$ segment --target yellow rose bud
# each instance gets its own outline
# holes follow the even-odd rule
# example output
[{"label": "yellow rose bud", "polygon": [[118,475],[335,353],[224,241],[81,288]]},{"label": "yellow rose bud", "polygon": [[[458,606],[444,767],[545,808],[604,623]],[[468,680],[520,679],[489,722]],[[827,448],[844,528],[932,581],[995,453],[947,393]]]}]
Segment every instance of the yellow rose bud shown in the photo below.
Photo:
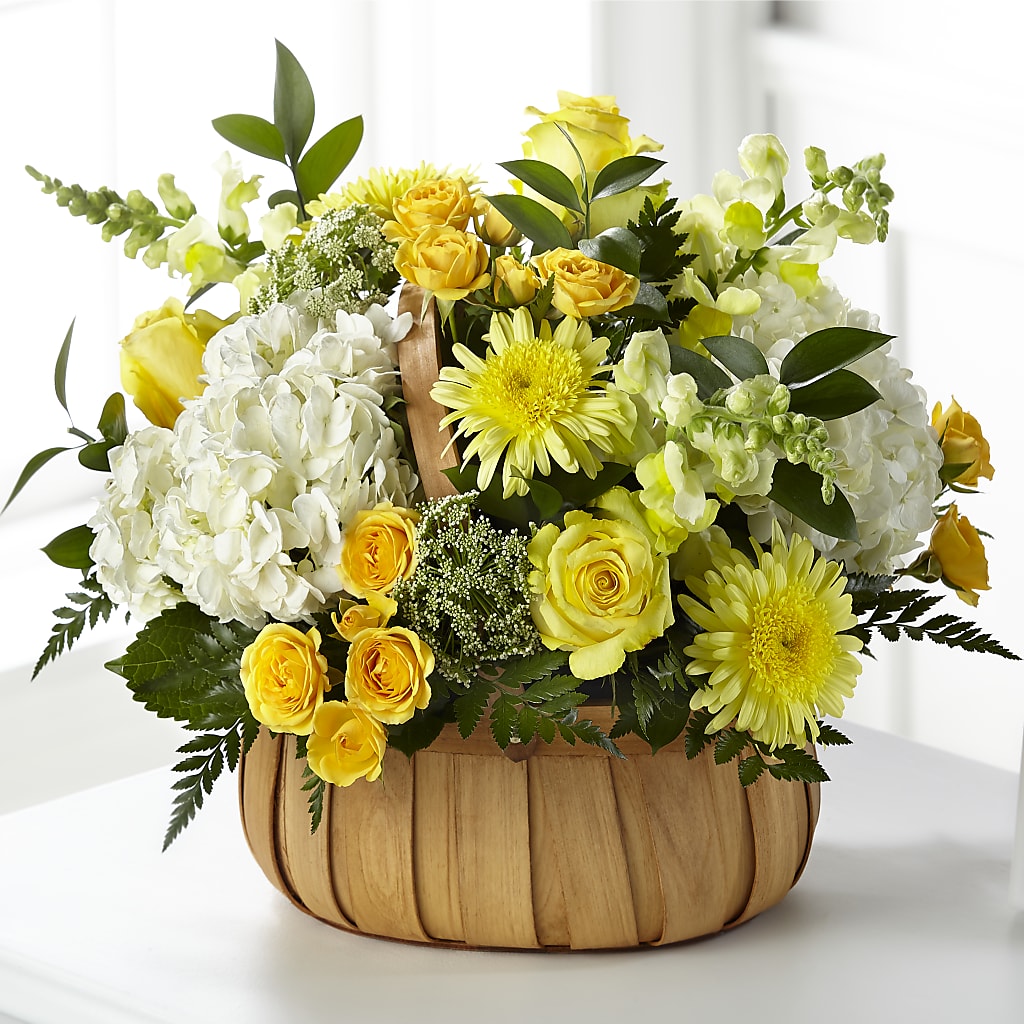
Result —
[{"label": "yellow rose bud", "polygon": [[443,300],[455,301],[490,283],[488,268],[489,259],[486,247],[480,239],[445,225],[427,227],[414,239],[407,239],[401,243],[395,256],[394,265],[404,278],[421,287]]},{"label": "yellow rose bud", "polygon": [[203,370],[202,359],[206,344],[214,334],[229,323],[203,311],[185,314],[183,303],[171,297],[160,309],[144,313],[135,320],[133,331],[121,341],[120,364],[122,386],[150,422],[156,425],[171,428],[183,408],[182,400],[198,396],[204,388],[198,379]]},{"label": "yellow rose bud", "polygon": [[497,257],[494,264],[494,275],[493,294],[496,302],[501,302],[502,287],[507,288],[514,305],[524,305],[532,301],[542,284],[533,269],[520,263],[510,255],[506,254]]},{"label": "yellow rose bud", "polygon": [[579,251],[559,248],[535,257],[532,261],[542,281],[554,278],[552,304],[565,315],[581,319],[624,308],[634,302],[639,290],[640,280],[617,268],[590,258]]},{"label": "yellow rose bud", "polygon": [[419,519],[418,513],[410,509],[394,507],[387,503],[379,503],[374,509],[357,512],[342,532],[341,560],[338,569],[344,590],[353,597],[365,600],[371,594],[388,594],[398,581],[409,577],[415,568],[415,526]]},{"label": "yellow rose bud", "polygon": [[306,735],[312,731],[314,712],[322,704],[324,692],[330,688],[327,659],[319,653],[320,635],[314,627],[304,634],[298,629],[285,623],[269,623],[243,652],[240,674],[248,704],[253,715],[258,721],[275,731]]},{"label": "yellow rose bud", "polygon": [[427,679],[434,667],[434,656],[429,647],[412,631],[398,626],[384,629],[367,629],[357,634],[350,645],[346,669],[345,688],[348,699],[365,709],[377,719],[388,724],[399,724],[410,719],[416,710],[425,708],[432,694]]},{"label": "yellow rose bud", "polygon": [[976,530],[966,518],[960,516],[954,503],[934,526],[930,541],[930,550],[940,564],[943,577],[956,588],[958,596],[973,607],[977,605],[979,596],[975,591],[989,590],[987,560],[983,544]]},{"label": "yellow rose bud", "polygon": [[939,402],[935,405],[932,415],[932,425],[939,435],[945,465],[964,465],[968,467],[951,480],[959,484],[972,487],[977,485],[980,477],[992,479],[994,470],[990,462],[990,446],[982,433],[980,425],[976,418],[961,408],[954,397],[950,406],[945,412]]},{"label": "yellow rose bud", "polygon": [[332,784],[347,787],[362,777],[371,782],[380,777],[386,746],[386,732],[379,722],[363,709],[345,702],[331,701],[320,706],[314,716],[313,730],[307,742],[307,759],[310,769],[319,777]]},{"label": "yellow rose bud", "polygon": [[499,247],[506,247],[515,245],[522,237],[521,232],[491,204],[485,202],[485,211],[482,216],[479,211],[474,221],[476,232],[486,244]]},{"label": "yellow rose bud", "polygon": [[578,679],[591,679],[615,673],[622,666],[627,651],[637,651],[662,634],[674,620],[667,558],[654,552],[650,534],[638,524],[616,519],[599,519],[579,510],[566,513],[564,531],[549,523],[534,536],[527,551],[535,570],[530,574],[531,614],[546,647],[570,651],[569,668]]},{"label": "yellow rose bud", "polygon": [[443,178],[417,184],[393,202],[393,220],[387,221],[382,230],[388,241],[393,243],[416,238],[425,227],[446,225],[461,231],[465,229],[477,208],[478,199],[470,193],[465,181],[460,178]]},{"label": "yellow rose bud", "polygon": [[341,602],[338,613],[332,615],[332,620],[341,638],[351,642],[357,634],[365,629],[383,628],[397,611],[397,604],[393,599],[370,591],[367,595],[368,604],[364,605],[347,602]]}]

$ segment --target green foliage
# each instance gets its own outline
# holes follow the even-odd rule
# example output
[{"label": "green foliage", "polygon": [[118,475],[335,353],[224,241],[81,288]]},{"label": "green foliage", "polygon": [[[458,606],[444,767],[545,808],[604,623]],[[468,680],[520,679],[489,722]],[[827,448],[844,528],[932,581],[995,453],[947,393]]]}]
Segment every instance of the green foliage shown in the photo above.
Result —
[{"label": "green foliage", "polygon": [[601,169],[592,185],[590,200],[594,201],[611,195],[620,194],[640,185],[649,178],[661,167],[665,165],[665,161],[639,155],[618,158]]},{"label": "green foliage", "polygon": [[770,372],[766,359],[759,349],[752,343],[740,337],[727,335],[710,337],[702,339],[702,343],[720,364],[726,367],[738,380],[744,380],[760,375],[765,375]]},{"label": "green foliage", "polygon": [[837,369],[811,383],[791,389],[789,410],[826,421],[851,415],[869,406],[883,397],[870,383],[857,374],[845,369]]},{"label": "green foliage", "polygon": [[750,738],[748,734],[732,728],[725,728],[716,735],[714,749],[714,761],[720,765],[728,763],[740,755],[750,744]]},{"label": "green foliage", "polygon": [[55,610],[54,614],[57,620],[52,626],[51,633],[42,654],[36,663],[32,675],[33,680],[45,665],[54,660],[73,645],[83,632],[85,627],[94,628],[100,620],[108,621],[114,606],[95,577],[84,575],[80,585],[81,590],[68,593],[65,598],[71,603]]},{"label": "green foliage", "polygon": [[578,249],[591,259],[616,267],[633,276],[638,276],[642,256],[640,240],[627,229],[620,227],[612,227],[593,238],[580,240]]},{"label": "green foliage", "polygon": [[844,745],[848,745],[852,742],[848,737],[833,726],[821,722],[817,723],[819,729],[816,741],[820,746]]},{"label": "green foliage", "polygon": [[51,561],[60,566],[68,568],[87,570],[94,564],[90,554],[90,548],[95,535],[88,526],[82,525],[63,532],[43,547],[43,551]]},{"label": "green foliage", "polygon": [[[629,230],[640,240],[642,252],[639,276],[641,281],[662,285],[662,294],[667,295],[674,280],[696,259],[696,254],[681,253],[681,247],[688,236],[684,233],[678,233],[675,228],[681,214],[675,210],[677,199],[669,199],[655,209],[651,198],[647,197],[637,221],[628,223]],[[690,307],[677,306],[678,316],[672,315],[673,322],[681,323]]]},{"label": "green foliage", "polygon": [[529,197],[509,194],[488,196],[488,200],[505,218],[534,243],[532,251],[533,255],[538,255],[546,251],[559,248],[573,248],[573,240],[568,230],[555,213]]},{"label": "green foliage", "polygon": [[674,344],[670,348],[671,370],[673,374],[688,373],[697,384],[698,397],[707,402],[718,391],[732,387],[733,381],[725,371],[710,359],[694,351]]},{"label": "green foliage", "polygon": [[281,41],[276,41],[276,67],[273,106],[274,123],[258,116],[246,114],[230,114],[213,119],[214,130],[232,144],[253,154],[285,165],[292,173],[294,189],[275,192],[267,203],[273,208],[283,202],[293,202],[299,210],[299,220],[306,220],[305,201],[328,191],[356,154],[363,135],[363,121],[360,115],[333,126],[302,155],[311,134],[315,115],[315,99],[308,77],[294,54]]},{"label": "green foliage", "polygon": [[877,349],[894,336],[859,328],[845,327],[831,327],[813,332],[799,341],[783,360],[780,369],[780,379],[784,384],[791,385],[807,382],[847,365]]},{"label": "green foliage", "polygon": [[858,530],[854,513],[846,497],[836,488],[832,502],[827,505],[822,495],[822,478],[804,463],[795,464],[780,459],[775,465],[769,498],[788,510],[813,528],[830,536],[853,541],[858,540]]},{"label": "green foliage", "polygon": [[521,159],[504,162],[499,165],[542,196],[566,208],[580,213],[584,212],[577,189],[570,179],[559,169],[542,161],[530,159]]},{"label": "green foliage", "polygon": [[1009,650],[975,624],[951,614],[940,614],[919,622],[941,600],[941,596],[931,595],[922,589],[892,590],[883,589],[881,581],[892,581],[893,577],[877,577],[874,584],[857,577],[853,585],[855,611],[863,620],[849,632],[863,640],[865,651],[874,632],[893,643],[905,636],[916,641],[927,639],[940,645],[972,652],[989,653],[1010,660],[1020,660],[1020,656]]},{"label": "green foliage", "polygon": [[310,834],[316,834],[322,820],[324,799],[326,794],[327,783],[313,772],[306,760],[307,752],[307,738],[303,736],[297,736],[295,759],[303,762],[303,780],[302,791],[308,794],[307,802],[310,815]]}]

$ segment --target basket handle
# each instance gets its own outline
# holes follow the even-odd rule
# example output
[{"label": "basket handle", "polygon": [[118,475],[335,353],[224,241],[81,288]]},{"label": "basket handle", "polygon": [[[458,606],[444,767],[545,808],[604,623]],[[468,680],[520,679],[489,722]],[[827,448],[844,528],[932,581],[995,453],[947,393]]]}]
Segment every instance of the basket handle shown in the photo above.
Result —
[{"label": "basket handle", "polygon": [[403,395],[405,401],[410,440],[416,458],[417,470],[425,497],[436,498],[459,493],[442,471],[459,466],[459,456],[453,441],[453,430],[450,424],[442,429],[440,422],[446,413],[445,409],[430,398],[430,388],[438,380],[441,363],[440,330],[435,302],[432,296],[424,310],[424,289],[406,282],[402,289],[399,300],[399,313],[410,312],[413,318],[413,327],[397,347]]}]

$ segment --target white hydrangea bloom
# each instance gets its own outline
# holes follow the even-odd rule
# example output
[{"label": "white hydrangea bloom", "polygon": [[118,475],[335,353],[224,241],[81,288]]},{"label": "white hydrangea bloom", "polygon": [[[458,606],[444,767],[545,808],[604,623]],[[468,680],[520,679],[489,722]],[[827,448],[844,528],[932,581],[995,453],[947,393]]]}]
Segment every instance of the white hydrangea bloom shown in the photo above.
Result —
[{"label": "white hydrangea bloom", "polygon": [[[290,306],[276,305],[259,317],[243,317],[213,337],[204,358],[207,384],[202,396],[187,403],[172,431],[163,431],[158,472],[136,470],[137,456],[123,456],[95,522],[103,526],[92,549],[102,581],[113,599],[132,603],[133,612],[147,618],[167,606],[166,595],[136,594],[136,582],[174,580],[183,596],[210,616],[261,626],[269,616],[282,621],[309,620],[341,586],[337,571],[343,526],[357,512],[384,500],[407,506],[417,483],[409,465],[402,459],[394,430],[384,410],[384,397],[395,387],[395,367],[388,350],[408,330],[408,320],[396,323],[380,308],[367,315],[338,314],[337,328],[328,331]],[[133,454],[150,432],[141,431],[125,447]],[[144,551],[145,560],[136,559],[131,544]],[[142,509],[145,521],[129,519]],[[173,604],[175,591],[162,583]]]},{"label": "white hydrangea bloom", "polygon": [[[837,540],[814,531],[772,502],[765,508],[744,502],[755,535],[765,543],[771,538],[771,518],[778,518],[788,535],[795,531],[809,538],[822,553],[846,562],[850,569],[880,574],[907,564],[904,556],[919,546],[920,538],[934,523],[933,503],[940,490],[941,451],[929,418],[924,390],[911,383],[911,372],[900,365],[888,343],[849,366],[876,387],[883,399],[855,415],[825,423],[836,454],[837,482],[853,508],[861,537],[857,543]],[[755,314],[734,319],[733,332],[757,344],[775,371],[787,353],[807,334],[832,325],[878,330],[878,316],[852,308],[827,278],[805,298],[799,298],[791,287],[772,274],[748,271],[742,282],[762,295],[762,304]]]}]

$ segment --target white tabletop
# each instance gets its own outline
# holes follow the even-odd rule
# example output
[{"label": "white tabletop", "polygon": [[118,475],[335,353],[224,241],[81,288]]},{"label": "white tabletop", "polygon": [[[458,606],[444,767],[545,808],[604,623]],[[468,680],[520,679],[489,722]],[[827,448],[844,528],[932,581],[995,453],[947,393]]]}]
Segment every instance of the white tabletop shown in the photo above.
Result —
[{"label": "white tabletop", "polygon": [[671,1020],[773,1020],[803,1022],[1024,1021],[1024,914],[1011,908],[1008,894],[1017,776],[852,725],[853,747],[825,751],[824,762],[836,781],[823,786],[821,819],[807,871],[783,904],[729,933],[675,947],[623,953],[488,953],[424,948],[353,936],[326,926],[298,912],[263,878],[246,848],[237,818],[234,779],[222,779],[199,817],[165,855],[159,852],[169,802],[169,772],[161,769],[0,818],[0,1021],[30,1024],[235,1024],[278,1024],[359,1021],[473,1022]]}]

